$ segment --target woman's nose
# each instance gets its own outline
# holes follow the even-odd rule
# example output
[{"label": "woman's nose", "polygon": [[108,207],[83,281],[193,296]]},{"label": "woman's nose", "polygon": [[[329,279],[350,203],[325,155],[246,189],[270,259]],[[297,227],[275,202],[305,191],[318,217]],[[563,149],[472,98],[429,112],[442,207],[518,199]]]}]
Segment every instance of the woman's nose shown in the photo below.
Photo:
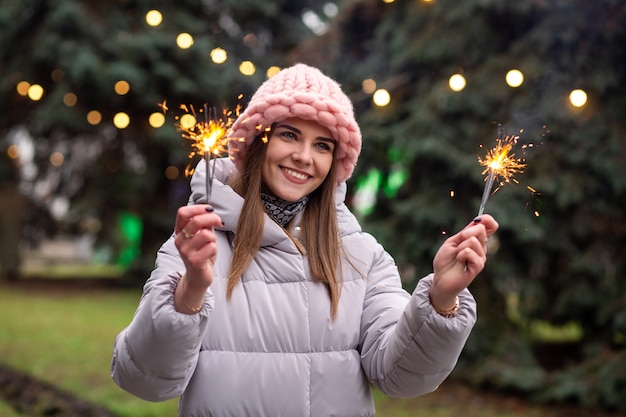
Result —
[{"label": "woman's nose", "polygon": [[297,148],[293,154],[293,158],[301,163],[310,164],[312,159],[312,155],[311,150],[309,146],[305,144],[301,144],[303,145]]}]

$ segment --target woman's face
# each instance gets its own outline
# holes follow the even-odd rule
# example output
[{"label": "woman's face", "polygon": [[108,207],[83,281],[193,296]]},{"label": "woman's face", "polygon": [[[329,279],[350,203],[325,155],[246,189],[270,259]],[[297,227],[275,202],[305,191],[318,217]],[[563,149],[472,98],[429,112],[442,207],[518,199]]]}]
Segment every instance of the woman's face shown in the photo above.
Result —
[{"label": "woman's face", "polygon": [[262,179],[264,184],[273,195],[287,201],[294,202],[309,194],[320,186],[326,177],[332,165],[336,142],[327,128],[314,121],[295,118],[290,118],[276,124],[273,130],[267,145],[266,154],[262,169]]}]

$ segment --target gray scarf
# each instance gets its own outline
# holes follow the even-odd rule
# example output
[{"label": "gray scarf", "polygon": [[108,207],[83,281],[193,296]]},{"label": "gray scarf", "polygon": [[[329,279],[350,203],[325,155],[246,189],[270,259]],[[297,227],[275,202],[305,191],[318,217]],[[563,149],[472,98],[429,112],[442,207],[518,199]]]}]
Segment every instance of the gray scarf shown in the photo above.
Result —
[{"label": "gray scarf", "polygon": [[289,202],[262,192],[261,197],[265,210],[269,217],[282,227],[285,227],[295,216],[298,213],[304,209],[308,201],[308,195],[295,202]]}]

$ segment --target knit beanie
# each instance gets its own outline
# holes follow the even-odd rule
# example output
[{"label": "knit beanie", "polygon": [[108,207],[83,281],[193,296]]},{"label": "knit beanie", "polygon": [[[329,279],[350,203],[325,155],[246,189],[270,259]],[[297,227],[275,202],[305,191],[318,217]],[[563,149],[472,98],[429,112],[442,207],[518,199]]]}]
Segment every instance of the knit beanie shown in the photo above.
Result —
[{"label": "knit beanie", "polygon": [[317,69],[303,64],[297,64],[281,71],[264,82],[253,95],[245,109],[233,123],[229,137],[229,155],[237,168],[241,167],[248,147],[258,135],[274,123],[293,117],[315,121],[328,128],[337,143],[336,154],[336,184],[342,183],[347,180],[352,174],[361,149],[361,136],[360,129],[355,119],[352,103],[342,90],[338,83],[325,75]]}]

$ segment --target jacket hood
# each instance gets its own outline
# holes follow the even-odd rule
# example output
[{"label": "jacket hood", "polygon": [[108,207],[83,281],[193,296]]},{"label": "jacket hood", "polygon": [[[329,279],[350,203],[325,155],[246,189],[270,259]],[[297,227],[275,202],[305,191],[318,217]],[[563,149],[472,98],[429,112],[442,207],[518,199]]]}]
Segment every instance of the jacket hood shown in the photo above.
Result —
[{"label": "jacket hood", "polygon": [[[219,215],[224,223],[222,230],[235,233],[243,204],[243,198],[235,192],[228,184],[229,180],[237,173],[237,169],[230,158],[219,158],[210,162],[215,165],[210,204],[215,208],[215,213]],[[347,189],[346,183],[342,182],[335,187],[335,202],[339,229],[342,237],[354,233],[361,232],[361,228],[356,218],[345,204]],[[191,180],[191,189],[190,204],[207,204],[205,187],[206,165],[203,159],[198,164]],[[276,246],[282,242],[291,244],[289,237],[284,233],[283,229],[266,215],[265,218],[264,235],[261,246]]]}]

